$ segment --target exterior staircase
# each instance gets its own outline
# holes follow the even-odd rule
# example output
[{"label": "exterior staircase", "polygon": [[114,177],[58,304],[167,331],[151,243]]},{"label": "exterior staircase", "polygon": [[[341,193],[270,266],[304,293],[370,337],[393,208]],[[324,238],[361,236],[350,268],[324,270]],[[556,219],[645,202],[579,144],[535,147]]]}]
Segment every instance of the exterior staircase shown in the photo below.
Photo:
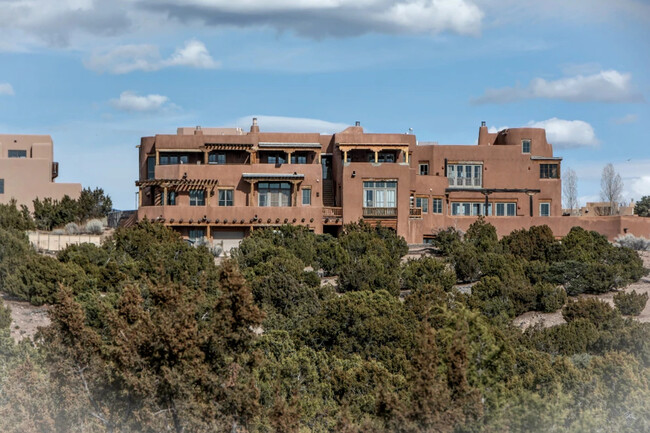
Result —
[{"label": "exterior staircase", "polygon": [[333,180],[327,179],[328,180],[323,180],[322,185],[322,199],[324,207],[335,207],[335,198]]}]

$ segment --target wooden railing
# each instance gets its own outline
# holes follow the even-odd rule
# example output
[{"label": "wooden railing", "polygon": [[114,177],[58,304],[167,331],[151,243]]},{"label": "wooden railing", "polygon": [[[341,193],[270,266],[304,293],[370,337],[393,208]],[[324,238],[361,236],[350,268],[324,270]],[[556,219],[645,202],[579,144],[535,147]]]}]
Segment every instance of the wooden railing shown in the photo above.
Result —
[{"label": "wooden railing", "polygon": [[397,208],[395,207],[388,208],[374,207],[363,207],[363,217],[397,217]]},{"label": "wooden railing", "polygon": [[323,216],[326,217],[337,217],[341,218],[343,215],[343,211],[342,207],[323,207]]},{"label": "wooden railing", "polygon": [[420,208],[410,208],[409,211],[409,217],[412,218],[421,218],[422,216],[422,209]]}]

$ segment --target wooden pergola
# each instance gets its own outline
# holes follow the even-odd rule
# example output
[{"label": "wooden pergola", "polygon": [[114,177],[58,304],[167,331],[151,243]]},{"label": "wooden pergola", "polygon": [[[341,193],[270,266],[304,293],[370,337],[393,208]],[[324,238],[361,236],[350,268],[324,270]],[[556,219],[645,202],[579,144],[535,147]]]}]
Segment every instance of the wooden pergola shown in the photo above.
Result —
[{"label": "wooden pergola", "polygon": [[355,144],[349,143],[337,143],[338,147],[343,153],[343,159],[344,163],[347,162],[347,155],[349,151],[356,150],[365,150],[374,152],[374,163],[378,163],[378,156],[381,151],[390,150],[394,150],[402,152],[405,157],[405,163],[409,164],[409,148],[408,144],[398,143],[388,143],[384,144],[372,143],[359,143]]},{"label": "wooden pergola", "polygon": [[304,181],[304,174],[283,174],[261,173],[243,173],[242,179],[250,184],[250,191],[248,203],[249,206],[256,206],[255,201],[255,185],[259,182],[278,182],[276,181],[288,182],[293,185],[292,198],[292,206],[296,206],[297,198],[298,185]]},{"label": "wooden pergola", "polygon": [[181,192],[196,189],[204,189],[206,192],[206,206],[209,206],[209,201],[210,193],[218,183],[218,179],[149,179],[141,181],[136,181],[136,185],[139,189],[139,207],[142,207],[142,192],[143,188],[152,187],[162,188],[163,190],[161,205],[166,205],[167,194],[170,187],[174,191]]}]

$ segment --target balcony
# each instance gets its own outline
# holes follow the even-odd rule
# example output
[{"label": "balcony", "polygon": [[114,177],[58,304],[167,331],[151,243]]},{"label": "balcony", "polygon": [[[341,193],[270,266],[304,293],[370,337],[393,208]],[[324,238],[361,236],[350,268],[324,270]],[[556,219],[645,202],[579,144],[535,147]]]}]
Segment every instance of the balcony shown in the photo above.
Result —
[{"label": "balcony", "polygon": [[343,214],[343,210],[342,207],[323,207],[323,217],[327,217],[342,218]]},{"label": "balcony", "polygon": [[397,207],[363,207],[363,218],[397,218]]},{"label": "balcony", "polygon": [[422,209],[420,208],[410,208],[409,211],[409,217],[412,218],[422,218]]}]

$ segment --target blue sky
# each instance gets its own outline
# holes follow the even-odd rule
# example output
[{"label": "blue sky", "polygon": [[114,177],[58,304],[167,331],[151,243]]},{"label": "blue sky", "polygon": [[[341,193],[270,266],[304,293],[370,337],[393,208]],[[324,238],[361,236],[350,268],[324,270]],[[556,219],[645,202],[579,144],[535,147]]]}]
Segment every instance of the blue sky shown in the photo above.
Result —
[{"label": "blue sky", "polygon": [[564,157],[563,167],[577,171],[580,201],[598,199],[602,167],[611,161],[624,179],[626,199],[650,195],[650,148],[646,134],[650,118],[650,2],[639,0],[574,0],[570,1],[480,0],[161,0],[59,0],[0,0],[0,133],[40,133],[53,135],[61,182],[80,182],[85,186],[101,186],[111,195],[117,208],[133,209],[139,137],[174,132],[178,126],[249,126],[251,117],[259,116],[261,130],[335,132],[359,119],[368,132],[405,132],[412,128],[419,141],[436,141],[442,144],[475,144],[481,120],[496,129],[530,125],[546,127],[556,155]]}]

